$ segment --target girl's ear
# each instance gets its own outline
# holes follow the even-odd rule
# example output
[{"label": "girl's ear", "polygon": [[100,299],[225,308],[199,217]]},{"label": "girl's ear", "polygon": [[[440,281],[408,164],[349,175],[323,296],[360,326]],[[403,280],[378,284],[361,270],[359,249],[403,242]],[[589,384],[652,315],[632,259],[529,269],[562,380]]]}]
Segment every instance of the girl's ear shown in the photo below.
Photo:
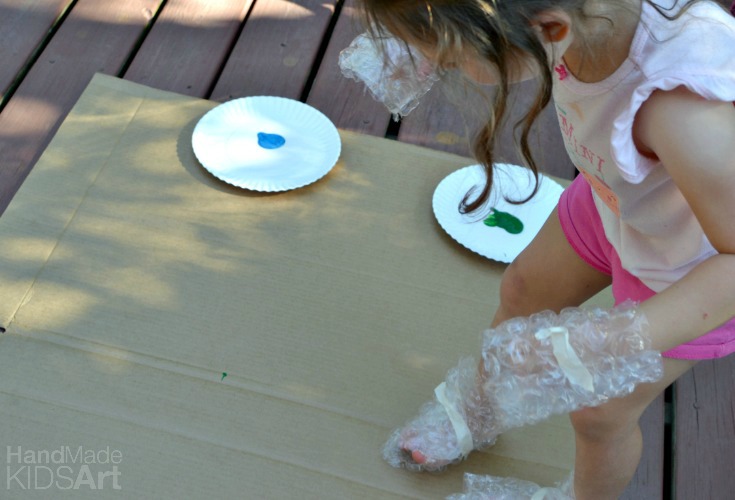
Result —
[{"label": "girl's ear", "polygon": [[571,31],[572,18],[562,10],[556,9],[543,11],[536,16],[531,24],[538,32],[542,42],[553,43],[558,43],[564,41]]}]

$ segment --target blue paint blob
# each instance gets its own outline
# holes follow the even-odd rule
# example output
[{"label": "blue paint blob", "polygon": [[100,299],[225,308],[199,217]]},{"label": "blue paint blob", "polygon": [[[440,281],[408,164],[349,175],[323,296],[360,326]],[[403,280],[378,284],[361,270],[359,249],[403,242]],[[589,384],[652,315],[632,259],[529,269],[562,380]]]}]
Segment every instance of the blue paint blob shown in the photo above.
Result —
[{"label": "blue paint blob", "polygon": [[280,135],[276,134],[271,134],[263,132],[260,132],[257,134],[258,138],[258,142],[259,146],[265,149],[277,149],[283,146],[286,141],[284,137]]}]

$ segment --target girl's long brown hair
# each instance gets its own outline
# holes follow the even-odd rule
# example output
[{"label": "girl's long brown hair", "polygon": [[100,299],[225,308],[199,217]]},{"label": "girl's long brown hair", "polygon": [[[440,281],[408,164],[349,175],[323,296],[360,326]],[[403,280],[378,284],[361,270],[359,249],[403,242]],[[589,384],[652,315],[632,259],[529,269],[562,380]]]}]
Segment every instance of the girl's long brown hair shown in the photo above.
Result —
[{"label": "girl's long brown hair", "polygon": [[[463,198],[459,208],[463,214],[479,210],[488,201],[493,181],[493,162],[497,135],[507,116],[510,84],[519,69],[517,65],[521,55],[539,70],[538,93],[523,117],[512,126],[515,132],[519,131],[517,144],[524,161],[533,173],[536,183],[533,191],[525,200],[507,200],[516,203],[523,203],[533,197],[538,189],[538,167],[529,145],[529,137],[532,125],[552,99],[552,62],[531,23],[538,14],[548,9],[561,9],[579,19],[590,18],[585,12],[586,0],[359,0],[364,22],[376,39],[391,34],[410,44],[419,43],[432,48],[438,66],[470,52],[476,53],[497,70],[498,81],[489,119],[476,136],[474,147],[475,158],[483,165],[488,180],[476,197],[472,191]],[[669,20],[678,17],[696,0],[688,0],[687,5],[674,16],[669,16],[651,0],[644,0],[652,5]]]}]

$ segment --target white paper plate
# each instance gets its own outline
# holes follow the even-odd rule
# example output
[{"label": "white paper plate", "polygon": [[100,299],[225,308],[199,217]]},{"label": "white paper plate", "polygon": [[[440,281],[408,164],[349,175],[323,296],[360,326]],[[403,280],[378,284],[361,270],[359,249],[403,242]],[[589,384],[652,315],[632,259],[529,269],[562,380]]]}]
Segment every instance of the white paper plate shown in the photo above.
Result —
[{"label": "white paper plate", "polygon": [[[317,110],[301,102],[285,98],[268,96],[258,96],[236,99],[215,107],[202,117],[195,127],[192,138],[194,153],[205,169],[223,181],[239,187],[253,190],[273,192],[294,189],[313,183],[327,174],[335,165],[341,150],[341,141],[336,128],[329,119]],[[266,134],[272,138],[279,138],[283,143],[274,148],[263,147],[259,142],[259,134]]]},{"label": "white paper plate", "polygon": [[[504,201],[506,197],[512,200],[522,200],[533,191],[534,183],[533,174],[527,169],[519,166],[497,163],[493,180],[493,186],[488,204],[476,214],[464,215],[458,212],[459,204],[469,190],[476,186],[478,194],[484,182],[484,174],[480,165],[474,165],[466,167],[454,172],[441,181],[434,192],[433,201],[434,214],[442,228],[454,239],[462,245],[481,255],[494,260],[509,263],[527,246],[540,229],[557,203],[563,190],[561,186],[549,178],[539,174],[539,191],[532,199],[521,205],[514,205]],[[490,227],[484,223],[492,209],[509,214],[522,222],[523,228],[520,233],[514,234],[499,226]]]}]

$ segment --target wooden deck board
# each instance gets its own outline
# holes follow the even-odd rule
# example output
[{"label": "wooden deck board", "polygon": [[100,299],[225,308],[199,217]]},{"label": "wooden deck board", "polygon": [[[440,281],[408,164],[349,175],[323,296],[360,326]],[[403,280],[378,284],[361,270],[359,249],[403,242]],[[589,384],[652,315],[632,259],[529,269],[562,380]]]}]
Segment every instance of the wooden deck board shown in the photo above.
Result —
[{"label": "wooden deck board", "polygon": [[675,398],[675,488],[677,500],[729,500],[735,497],[735,357],[731,356],[724,359],[702,361],[690,372],[681,377],[676,383]]},{"label": "wooden deck board", "polygon": [[352,40],[363,31],[353,0],[346,0],[330,40],[330,42],[306,102],[320,110],[340,128],[382,137],[386,134],[391,117],[384,105],[374,100],[362,83],[344,77],[338,65],[338,57],[340,52],[349,45]]},{"label": "wooden deck board", "polygon": [[46,39],[55,22],[64,11],[72,0],[0,0],[0,62],[0,93],[4,97],[13,82],[27,63],[34,52]]},{"label": "wooden deck board", "polygon": [[253,0],[230,0],[226,2],[213,2],[209,0],[178,0],[167,2],[155,23],[125,74],[125,79],[157,88],[191,96],[206,97],[227,58],[227,57]]},{"label": "wooden deck board", "polygon": [[335,1],[307,0],[257,0],[211,96],[213,100],[224,101],[239,97],[258,95],[272,95],[296,99],[300,99],[310,75],[326,32],[335,10]]},{"label": "wooden deck board", "polygon": [[664,447],[665,437],[664,420],[665,406],[663,394],[655,399],[641,417],[640,424],[643,435],[643,451],[640,463],[634,477],[622,496],[620,500],[652,500],[661,498],[664,482]]},{"label": "wooden deck board", "polygon": [[96,0],[79,0],[69,15],[0,115],[0,213],[4,211],[14,194],[66,115],[96,71],[115,75],[121,68],[161,0],[120,0],[113,2],[100,2]]},{"label": "wooden deck board", "polygon": [[[451,84],[443,82],[437,82],[433,88],[421,99],[417,108],[401,119],[401,124],[398,136],[398,140],[423,146],[446,151],[466,156],[472,156],[471,146],[474,135],[481,125],[481,119],[477,117],[468,117],[465,111],[459,109],[447,93]],[[469,109],[487,108],[486,101],[473,91],[464,96],[466,102],[470,102]],[[454,88],[450,90],[455,93],[464,93],[462,89]]]}]

